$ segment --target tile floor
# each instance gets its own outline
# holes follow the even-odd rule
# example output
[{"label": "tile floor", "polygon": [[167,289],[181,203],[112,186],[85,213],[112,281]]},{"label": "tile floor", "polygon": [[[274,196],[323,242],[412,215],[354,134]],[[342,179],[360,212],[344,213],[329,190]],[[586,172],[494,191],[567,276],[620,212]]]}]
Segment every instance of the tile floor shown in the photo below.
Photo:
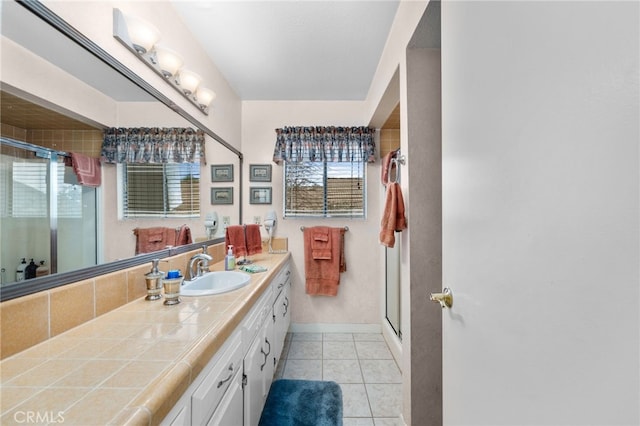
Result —
[{"label": "tile floor", "polygon": [[343,395],[343,414],[344,426],[391,426],[402,425],[400,418],[402,404],[401,373],[381,334],[357,333],[289,333],[286,339],[281,360],[275,378],[321,380],[331,380],[340,384]]}]

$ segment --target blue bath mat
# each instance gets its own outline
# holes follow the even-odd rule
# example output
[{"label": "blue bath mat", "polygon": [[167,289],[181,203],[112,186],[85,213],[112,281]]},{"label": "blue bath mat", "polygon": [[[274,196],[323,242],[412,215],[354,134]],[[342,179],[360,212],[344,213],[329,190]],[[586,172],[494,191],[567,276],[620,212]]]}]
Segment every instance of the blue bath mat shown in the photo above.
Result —
[{"label": "blue bath mat", "polygon": [[340,386],[332,381],[293,380],[281,379],[272,383],[258,426],[342,426],[343,407],[342,402],[342,392]]}]

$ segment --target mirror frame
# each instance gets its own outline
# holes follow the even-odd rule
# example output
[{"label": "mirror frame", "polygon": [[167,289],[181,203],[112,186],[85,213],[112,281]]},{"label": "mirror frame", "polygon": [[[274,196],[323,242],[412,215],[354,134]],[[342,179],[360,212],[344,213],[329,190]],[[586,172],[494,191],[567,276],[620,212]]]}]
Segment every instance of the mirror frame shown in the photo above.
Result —
[{"label": "mirror frame", "polygon": [[[16,2],[47,23],[120,74],[208,135],[223,146],[239,157],[239,170],[243,169],[243,154],[198,120],[121,63],[37,0],[16,0]],[[116,261],[80,269],[73,271],[34,278],[28,281],[29,285],[25,286],[23,281],[8,284],[2,287],[0,294],[0,302],[47,290],[113,272],[147,263],[154,259],[162,259],[200,248],[204,245],[211,245],[225,242],[223,237],[210,240],[171,248]],[[238,206],[240,223],[242,223],[242,204],[243,184],[242,173],[239,173],[239,191]]]}]

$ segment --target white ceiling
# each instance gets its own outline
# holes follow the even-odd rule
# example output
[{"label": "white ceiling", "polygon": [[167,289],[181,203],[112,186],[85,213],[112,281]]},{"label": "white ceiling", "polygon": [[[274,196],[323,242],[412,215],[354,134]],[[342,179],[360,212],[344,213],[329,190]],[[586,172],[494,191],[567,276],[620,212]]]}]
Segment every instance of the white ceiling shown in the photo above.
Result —
[{"label": "white ceiling", "polygon": [[237,1],[171,0],[175,8],[239,97],[244,100],[363,100],[366,96],[390,30],[398,5],[398,0],[289,0]]}]

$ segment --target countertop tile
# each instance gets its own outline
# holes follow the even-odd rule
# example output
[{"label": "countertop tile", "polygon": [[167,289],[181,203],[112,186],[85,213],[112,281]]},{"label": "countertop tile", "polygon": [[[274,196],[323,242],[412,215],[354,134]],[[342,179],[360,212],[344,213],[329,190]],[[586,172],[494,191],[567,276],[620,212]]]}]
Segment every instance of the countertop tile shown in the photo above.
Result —
[{"label": "countertop tile", "polygon": [[[165,306],[161,301],[146,301],[142,297],[1,361],[2,383],[0,389],[2,400],[2,424],[17,424],[25,420],[12,417],[19,408],[35,411],[49,410],[51,416],[61,412],[62,418],[48,420],[69,425],[108,424],[146,425],[159,423],[166,415],[195,378],[231,334],[263,292],[268,282],[290,256],[289,254],[261,255],[253,256],[254,262],[268,268],[268,273],[253,274],[249,286],[224,294],[200,297],[182,297],[182,302],[174,306]],[[222,270],[223,262],[212,265],[211,270]]]}]

